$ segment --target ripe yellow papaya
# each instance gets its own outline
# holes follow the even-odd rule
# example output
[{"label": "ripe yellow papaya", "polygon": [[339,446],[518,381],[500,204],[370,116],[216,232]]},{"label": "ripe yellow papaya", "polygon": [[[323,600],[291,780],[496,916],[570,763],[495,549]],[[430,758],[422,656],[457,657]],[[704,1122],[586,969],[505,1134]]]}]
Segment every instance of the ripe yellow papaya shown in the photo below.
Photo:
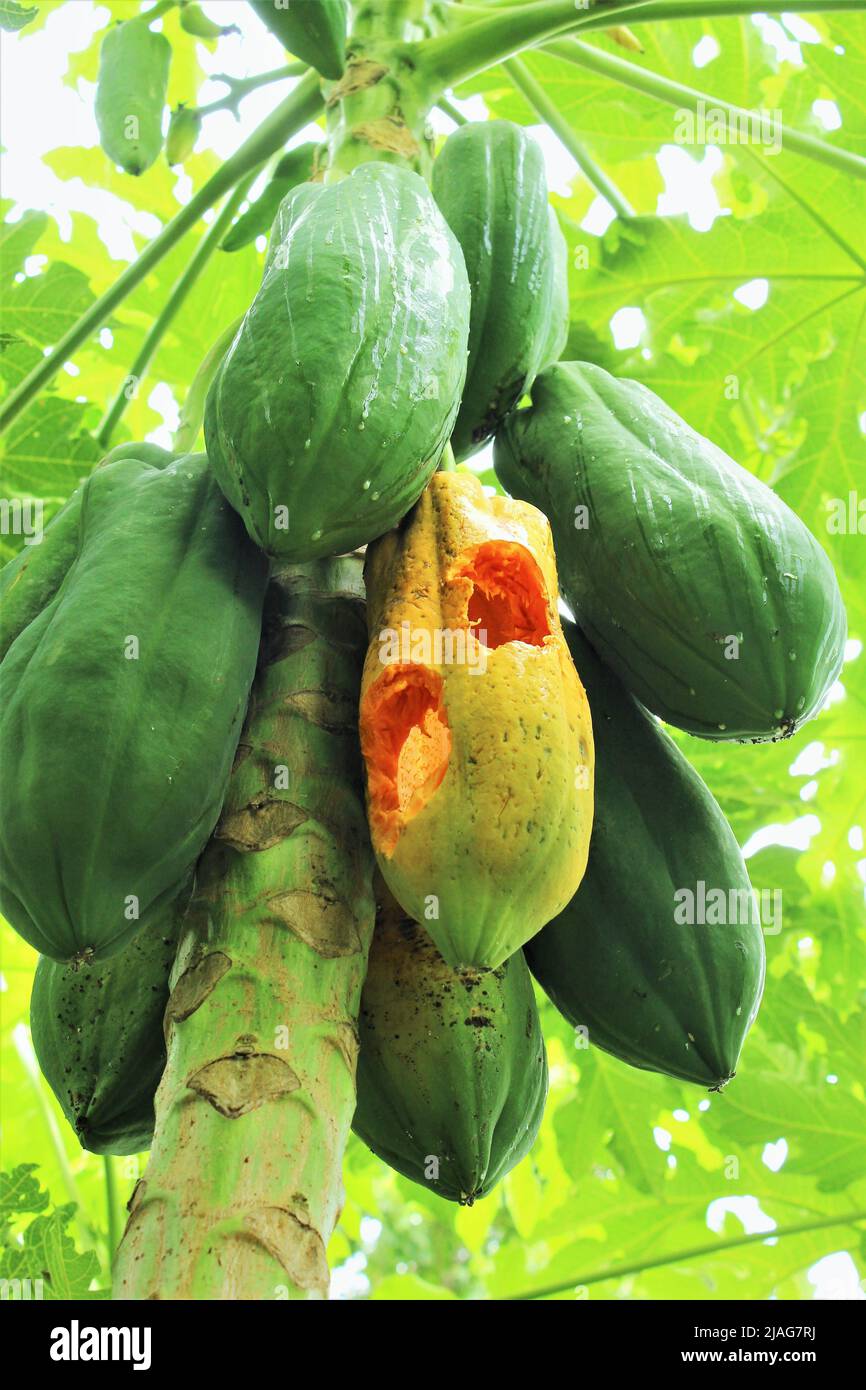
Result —
[{"label": "ripe yellow papaya", "polygon": [[495,969],[562,909],[578,887],[586,864],[593,808],[593,740],[587,699],[564,639],[557,610],[558,587],[550,527],[533,506],[487,495],[474,474],[437,473],[404,524],[368,548],[365,570],[370,641],[362,681],[360,733],[366,767],[370,832],[382,875],[405,912],[429,931],[449,965]]}]

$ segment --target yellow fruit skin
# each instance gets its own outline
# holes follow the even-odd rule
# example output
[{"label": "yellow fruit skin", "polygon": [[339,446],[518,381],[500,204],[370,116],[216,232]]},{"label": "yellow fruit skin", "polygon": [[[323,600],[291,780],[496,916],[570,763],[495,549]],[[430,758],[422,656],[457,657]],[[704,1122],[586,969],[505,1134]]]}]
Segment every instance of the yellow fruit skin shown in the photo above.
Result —
[{"label": "yellow fruit skin", "polygon": [[[362,682],[361,737],[368,777],[368,807],[373,843],[382,876],[404,910],[427,928],[447,962],[454,967],[495,968],[560,912],[576,891],[585,870],[592,823],[594,754],[589,707],[560,628],[554,551],[547,519],[533,506],[498,497],[488,498],[473,474],[438,472],[405,523],[369,548],[365,570],[370,640]],[[416,755],[419,734],[410,743],[419,790],[413,804],[395,805],[394,749],[424,722],[417,704],[401,723],[392,693],[402,681],[419,684],[429,727],[430,707],[451,733],[446,767],[437,784],[430,765],[442,751],[432,746],[428,763]],[[466,626],[481,604],[481,613],[497,627],[492,648],[482,644]],[[436,633],[463,634],[466,660],[450,661],[448,649],[435,650]],[[394,633],[412,639],[402,652],[421,653],[426,639],[430,660],[394,660]],[[511,629],[525,632],[526,640],[504,640]],[[513,610],[498,622],[514,595]]]}]

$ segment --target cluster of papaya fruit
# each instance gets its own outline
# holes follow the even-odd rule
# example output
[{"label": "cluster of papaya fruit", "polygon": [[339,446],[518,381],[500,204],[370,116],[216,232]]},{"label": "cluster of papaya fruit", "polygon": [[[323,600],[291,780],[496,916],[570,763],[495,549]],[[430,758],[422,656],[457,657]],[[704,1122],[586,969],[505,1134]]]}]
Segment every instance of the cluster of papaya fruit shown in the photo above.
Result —
[{"label": "cluster of papaya fruit", "polygon": [[[167,97],[173,47],[165,35],[150,28],[154,16],[147,11],[124,19],[109,29],[101,45],[94,110],[102,148],[113,163],[131,175],[140,176],[154,164],[165,144],[167,163],[182,164],[195,147],[203,121],[198,109],[182,103],[172,111],[167,133],[163,136],[163,113]],[[343,72],[349,0],[248,0],[251,8],[288,51],[329,79],[339,78]],[[209,40],[239,32],[237,24],[224,25],[209,17],[194,0],[180,0],[180,29],[195,38]]]},{"label": "cluster of papaya fruit", "polygon": [[[198,856],[270,847],[277,834],[309,835],[311,810],[243,779],[289,756],[257,732],[250,695],[267,604],[280,606],[280,660],[328,629],[316,678],[268,697],[303,721],[292,756],[312,781],[318,838],[353,836],[363,760],[378,912],[360,1010],[356,1132],[393,1167],[454,1201],[480,1197],[532,1146],[545,1104],[546,1060],[531,974],[589,1041],[631,1064],[719,1090],[732,1076],[764,984],[764,943],[740,849],[715,799],[656,718],[706,739],[758,741],[787,737],[819,709],[841,665],[846,615],[823,549],[774,493],[688,426],[647,389],[587,363],[559,362],[568,334],[567,248],[549,201],[540,150],[517,125],[496,121],[461,126],[435,160],[432,185],[396,163],[367,162],[339,182],[298,184],[278,207],[260,288],[209,389],[204,454],[173,457],[150,445],[125,445],[109,454],[32,546],[2,572],[0,905],[12,924],[41,954],[32,997],[32,1034],[41,1066],[85,1148],[123,1154],[148,1146],[165,1050],[162,1015],[184,1016],[176,999],[190,978],[172,963],[191,892],[206,923],[218,916],[194,886]],[[306,840],[291,882],[262,885],[302,941],[308,896],[327,898],[337,955],[354,907]],[[331,558],[365,545],[367,635],[306,604],[311,575],[336,612],[358,606]],[[674,895],[702,882],[742,909],[734,920],[678,921]],[[503,497],[447,462],[465,460],[492,438]],[[344,782],[316,775],[316,747],[324,732],[360,750],[334,763]],[[575,620],[560,616],[559,582]]]}]

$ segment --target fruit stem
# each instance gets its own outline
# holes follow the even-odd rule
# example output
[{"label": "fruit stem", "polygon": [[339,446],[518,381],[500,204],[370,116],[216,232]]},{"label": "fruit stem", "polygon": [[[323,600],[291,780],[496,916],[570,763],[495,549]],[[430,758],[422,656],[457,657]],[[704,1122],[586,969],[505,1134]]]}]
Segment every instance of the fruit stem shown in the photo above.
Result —
[{"label": "fruit stem", "polygon": [[457,466],[455,456],[450,441],[445,447],[438,466],[438,471],[447,472],[454,472]]},{"label": "fruit stem", "polygon": [[436,106],[459,127],[469,123],[468,118],[461,113],[444,95],[440,95],[437,99]]},{"label": "fruit stem", "polygon": [[118,1219],[116,1178],[114,1166],[114,1159],[109,1155],[104,1155],[103,1160],[104,1184],[106,1208],[106,1221],[107,1239],[110,1267],[119,1242],[121,1232]]}]

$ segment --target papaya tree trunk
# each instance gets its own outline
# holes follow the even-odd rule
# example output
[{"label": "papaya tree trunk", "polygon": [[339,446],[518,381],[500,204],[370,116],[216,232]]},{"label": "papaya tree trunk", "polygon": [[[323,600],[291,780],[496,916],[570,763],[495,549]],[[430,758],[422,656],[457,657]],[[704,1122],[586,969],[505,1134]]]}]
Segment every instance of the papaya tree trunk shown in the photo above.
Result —
[{"label": "papaya tree trunk", "polygon": [[432,0],[368,0],[354,7],[345,74],[327,93],[329,159],[326,183],[338,180],[366,161],[375,160],[405,164],[428,178],[433,161],[432,137],[427,128],[427,119],[436,94],[420,81],[417,66],[417,42],[438,30],[441,7]]},{"label": "papaya tree trunk", "polygon": [[287,569],[271,580],[260,662],[220,824],[200,863],[195,894],[184,924],[166,1017],[168,1062],[156,1099],[156,1128],[149,1164],[131,1199],[129,1220],[116,1260],[116,1299],[214,1300],[327,1298],[326,1248],[342,1203],[341,1163],[355,1104],[358,1010],[375,912],[371,885],[372,863],[363,804],[357,729],[357,698],[366,639],[360,560],[351,557]]}]

